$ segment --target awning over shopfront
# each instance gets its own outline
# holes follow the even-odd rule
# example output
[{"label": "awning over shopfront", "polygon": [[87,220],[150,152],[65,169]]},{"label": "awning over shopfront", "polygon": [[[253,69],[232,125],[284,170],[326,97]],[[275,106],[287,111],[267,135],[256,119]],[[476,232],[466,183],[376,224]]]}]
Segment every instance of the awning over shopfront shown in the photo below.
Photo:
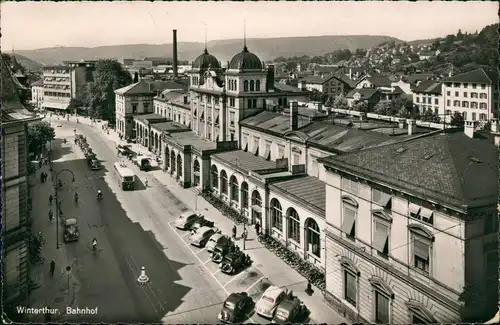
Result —
[{"label": "awning over shopfront", "polygon": [[69,104],[69,103],[50,102],[43,102],[43,107],[46,109],[65,110],[68,108]]}]

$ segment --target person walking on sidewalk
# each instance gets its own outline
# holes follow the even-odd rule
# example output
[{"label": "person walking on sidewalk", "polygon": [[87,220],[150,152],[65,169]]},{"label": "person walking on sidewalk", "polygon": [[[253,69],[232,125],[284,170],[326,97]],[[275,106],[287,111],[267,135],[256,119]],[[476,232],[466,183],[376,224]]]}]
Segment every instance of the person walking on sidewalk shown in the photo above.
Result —
[{"label": "person walking on sidewalk", "polygon": [[55,268],[55,262],[53,259],[50,264],[50,272],[52,278],[54,276]]},{"label": "person walking on sidewalk", "polygon": [[148,185],[148,180],[146,177],[145,182],[145,186],[147,189]]},{"label": "person walking on sidewalk", "polygon": [[242,233],[242,236],[243,240],[246,240],[248,235],[248,230],[245,228]]},{"label": "person walking on sidewalk", "polygon": [[236,239],[237,232],[237,228],[235,224],[232,229],[232,235],[233,239]]},{"label": "person walking on sidewalk", "polygon": [[48,213],[49,217],[49,222],[52,223],[53,219],[53,212],[51,208]]},{"label": "person walking on sidewalk", "polygon": [[50,193],[49,200],[49,205],[52,205],[53,199],[52,193],[51,195]]},{"label": "person walking on sidewalk", "polygon": [[255,225],[255,229],[257,236],[260,236],[260,223],[256,222]]}]

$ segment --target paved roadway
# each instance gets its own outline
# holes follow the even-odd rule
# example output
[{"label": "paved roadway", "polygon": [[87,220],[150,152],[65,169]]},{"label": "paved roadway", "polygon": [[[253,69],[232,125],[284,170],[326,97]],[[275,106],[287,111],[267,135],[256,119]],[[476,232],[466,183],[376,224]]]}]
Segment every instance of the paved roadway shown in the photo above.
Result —
[{"label": "paved roadway", "polygon": [[[257,300],[268,285],[264,277],[256,268],[252,267],[235,276],[227,276],[218,271],[216,265],[210,261],[207,251],[188,245],[187,234],[175,229],[172,224],[173,220],[186,209],[182,203],[149,175],[131,166],[139,177],[135,191],[121,191],[113,174],[113,165],[117,160],[115,144],[105,139],[100,128],[92,127],[87,124],[54,120],[57,137],[68,137],[67,152],[55,166],[56,170],[70,167],[75,173],[76,183],[71,183],[71,177],[65,173],[61,173],[65,189],[62,193],[64,215],[76,216],[80,223],[81,237],[79,243],[68,243],[68,254],[75,258],[73,275],[77,277],[80,287],[76,305],[82,307],[99,307],[98,316],[66,316],[66,321],[143,322],[185,323],[218,323],[217,315],[225,298],[230,292],[247,291]],[[73,128],[85,136],[105,168],[97,173],[89,171],[79,147],[74,145]],[[146,287],[137,286],[136,281],[141,266],[145,266],[151,281]],[[96,255],[91,251],[91,239],[97,237],[100,250]],[[76,187],[81,200],[77,208],[73,201],[73,194]],[[98,203],[95,194],[98,188],[103,190],[104,200]],[[267,321],[250,314],[248,322],[262,323]],[[145,188],[143,182],[148,177],[149,187]]]}]

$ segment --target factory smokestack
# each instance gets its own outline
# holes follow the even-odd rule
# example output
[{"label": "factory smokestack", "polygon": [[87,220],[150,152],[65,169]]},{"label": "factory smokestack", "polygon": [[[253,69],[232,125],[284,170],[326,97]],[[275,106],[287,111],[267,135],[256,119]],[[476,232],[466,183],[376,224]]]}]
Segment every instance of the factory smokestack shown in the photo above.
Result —
[{"label": "factory smokestack", "polygon": [[177,30],[174,29],[173,32],[173,68],[174,78],[176,78],[178,77],[177,56]]}]

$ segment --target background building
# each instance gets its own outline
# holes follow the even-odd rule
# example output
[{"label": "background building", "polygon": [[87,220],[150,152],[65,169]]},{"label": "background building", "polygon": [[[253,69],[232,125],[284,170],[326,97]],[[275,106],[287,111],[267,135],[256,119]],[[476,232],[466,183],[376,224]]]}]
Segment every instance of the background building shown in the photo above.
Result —
[{"label": "background building", "polygon": [[44,95],[43,79],[41,79],[31,84],[31,99],[32,105],[36,108],[41,109],[43,104]]}]

